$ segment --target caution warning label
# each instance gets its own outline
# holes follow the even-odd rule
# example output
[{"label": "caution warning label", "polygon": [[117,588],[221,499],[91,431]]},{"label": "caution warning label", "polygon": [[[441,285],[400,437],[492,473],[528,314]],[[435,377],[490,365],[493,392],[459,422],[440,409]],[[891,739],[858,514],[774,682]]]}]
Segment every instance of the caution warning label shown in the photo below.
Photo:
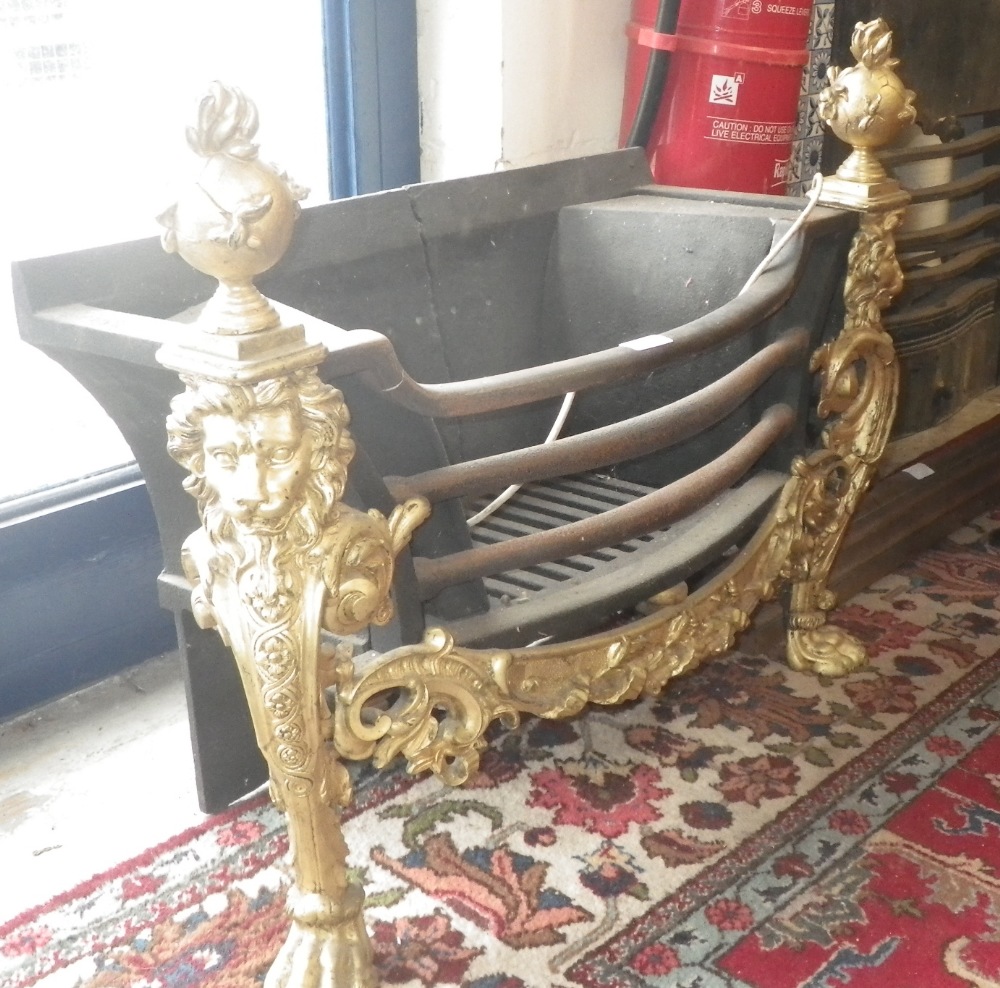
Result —
[{"label": "caution warning label", "polygon": [[792,140],[794,133],[794,124],[709,117],[709,131],[706,136],[710,139],[731,142],[765,144],[785,144]]}]

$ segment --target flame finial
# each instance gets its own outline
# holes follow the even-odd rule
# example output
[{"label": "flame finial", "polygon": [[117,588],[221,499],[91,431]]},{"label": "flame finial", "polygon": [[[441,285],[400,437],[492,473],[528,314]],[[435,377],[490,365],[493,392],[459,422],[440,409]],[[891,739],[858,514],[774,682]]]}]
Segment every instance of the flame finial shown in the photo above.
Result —
[{"label": "flame finial", "polygon": [[253,279],[276,264],[289,245],[299,209],[298,202],[309,193],[281,172],[260,160],[255,137],[258,124],[257,107],[238,89],[215,82],[200,104],[197,124],[187,129],[188,146],[205,161],[196,180],[158,220],[166,228],[162,238],[165,250],[178,253],[193,267],[220,280],[220,286],[199,323],[209,333],[239,336],[277,327],[281,323],[271,304],[253,286]]}]

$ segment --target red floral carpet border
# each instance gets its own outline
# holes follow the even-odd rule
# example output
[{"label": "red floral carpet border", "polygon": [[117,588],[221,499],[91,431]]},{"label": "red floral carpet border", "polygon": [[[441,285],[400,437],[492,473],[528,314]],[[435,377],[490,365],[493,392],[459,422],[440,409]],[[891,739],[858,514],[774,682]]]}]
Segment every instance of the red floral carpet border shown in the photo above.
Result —
[{"label": "red floral carpet border", "polygon": [[[835,619],[867,642],[872,666],[841,681],[816,680],[767,657],[734,653],[675,683],[662,697],[615,710],[593,710],[570,722],[535,722],[494,738],[479,775],[460,791],[393,771],[358,770],[356,805],[346,826],[355,866],[368,891],[368,920],[384,985],[514,988],[584,985],[594,988],[788,988],[1000,986],[1000,560],[991,533],[1000,528],[1000,511],[961,529],[942,545],[846,604]],[[259,984],[284,935],[285,837],[278,814],[258,797],[0,927],[0,983],[11,988],[234,988]]]}]

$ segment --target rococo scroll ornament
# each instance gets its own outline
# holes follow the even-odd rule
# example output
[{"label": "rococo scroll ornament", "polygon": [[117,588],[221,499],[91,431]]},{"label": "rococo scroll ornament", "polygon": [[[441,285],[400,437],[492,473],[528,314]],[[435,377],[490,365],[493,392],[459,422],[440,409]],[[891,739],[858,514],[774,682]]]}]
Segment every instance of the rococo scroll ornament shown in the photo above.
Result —
[{"label": "rococo scroll ornament", "polygon": [[833,562],[859,501],[871,483],[890,434],[898,403],[899,371],[892,339],[883,327],[881,313],[903,288],[903,275],[896,256],[894,235],[909,197],[896,180],[888,176],[874,152],[895,139],[916,117],[913,92],[905,88],[894,71],[897,60],[891,57],[892,34],[882,19],[856,25],[851,48],[859,64],[843,71],[831,66],[828,87],[820,96],[820,115],[835,133],[854,148],[834,178],[825,181],[819,201],[860,211],[860,228],[851,246],[844,289],[845,323],[841,333],[815,353],[811,368],[819,374],[820,391],[817,410],[821,418],[832,420],[823,433],[823,450],[795,463],[789,501],[801,515],[801,534],[789,560],[787,574],[791,581],[788,605],[788,658],[792,667],[836,675],[850,671],[865,662],[864,648],[847,633],[826,623],[826,613],[836,602],[826,585]]}]

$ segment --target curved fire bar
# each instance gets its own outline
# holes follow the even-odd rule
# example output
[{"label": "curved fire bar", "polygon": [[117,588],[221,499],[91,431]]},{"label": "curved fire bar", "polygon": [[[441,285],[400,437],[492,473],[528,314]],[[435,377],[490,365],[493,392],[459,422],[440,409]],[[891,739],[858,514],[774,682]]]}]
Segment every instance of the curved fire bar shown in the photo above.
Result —
[{"label": "curved fire bar", "polygon": [[[351,354],[350,371],[360,371],[362,380],[393,402],[428,417],[451,418],[502,410],[595,387],[617,384],[654,372],[685,356],[710,349],[754,328],[781,308],[794,291],[796,283],[795,272],[783,264],[764,273],[749,291],[682,327],[662,331],[662,343],[632,349],[628,341],[609,349],[487,377],[437,384],[421,384],[410,378],[399,362],[391,341],[380,333],[362,329],[340,332],[355,339],[333,342],[323,338],[334,359]],[[801,259],[802,238],[795,241]]]},{"label": "curved fire bar", "polygon": [[523,484],[575,472],[590,471],[678,444],[717,423],[753,394],[777,370],[794,362],[808,348],[808,331],[798,328],[767,346],[732,371],[707,386],[667,406],[588,432],[521,449],[515,457],[507,452],[406,476],[386,477],[386,486],[397,501],[420,494],[433,503],[449,498],[493,492],[511,483]]},{"label": "curved fire bar", "polygon": [[793,428],[796,415],[788,405],[778,404],[766,409],[757,425],[719,457],[677,481],[627,504],[577,522],[503,542],[462,551],[440,558],[416,557],[413,562],[422,599],[429,599],[448,586],[478,577],[559,559],[615,544],[640,534],[665,527],[672,521],[693,512],[739,480],[767,451]]}]

